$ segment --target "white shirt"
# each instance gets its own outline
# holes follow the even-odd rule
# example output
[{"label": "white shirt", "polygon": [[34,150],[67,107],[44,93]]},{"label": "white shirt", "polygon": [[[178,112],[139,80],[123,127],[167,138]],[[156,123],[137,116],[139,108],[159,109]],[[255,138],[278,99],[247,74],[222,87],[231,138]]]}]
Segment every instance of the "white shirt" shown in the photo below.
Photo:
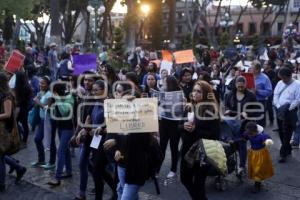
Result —
[{"label": "white shirt", "polygon": [[300,103],[300,83],[298,80],[294,80],[282,93],[283,94],[280,94],[281,92],[286,86],[286,85],[282,80],[278,82],[275,88],[274,93],[273,104],[274,104],[276,108],[278,108],[285,104],[290,104],[290,106],[289,110],[292,110],[297,107]]}]

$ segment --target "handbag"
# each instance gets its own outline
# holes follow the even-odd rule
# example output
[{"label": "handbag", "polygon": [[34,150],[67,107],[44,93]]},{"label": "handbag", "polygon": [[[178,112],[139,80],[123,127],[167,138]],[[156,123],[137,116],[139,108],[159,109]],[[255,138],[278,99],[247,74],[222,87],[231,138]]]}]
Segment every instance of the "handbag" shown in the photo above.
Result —
[{"label": "handbag", "polygon": [[31,127],[31,130],[34,131],[36,127],[37,127],[40,122],[41,118],[40,120],[39,109],[39,107],[37,106],[35,106],[29,111],[28,116],[28,121]]},{"label": "handbag", "polygon": [[[8,120],[13,120],[12,126],[13,127],[9,130],[6,126],[7,121],[0,121],[0,155],[11,155],[17,153],[20,149],[20,143],[21,145],[20,137],[17,124],[15,117],[12,117]],[[0,113],[2,113],[4,112],[4,108],[3,101],[1,104]],[[11,115],[14,116],[14,115],[13,111]]]}]

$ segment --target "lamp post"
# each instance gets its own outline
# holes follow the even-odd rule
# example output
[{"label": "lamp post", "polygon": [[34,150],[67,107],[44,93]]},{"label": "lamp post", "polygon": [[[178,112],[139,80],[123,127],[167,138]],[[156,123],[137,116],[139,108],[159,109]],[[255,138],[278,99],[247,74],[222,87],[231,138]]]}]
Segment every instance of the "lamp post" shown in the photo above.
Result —
[{"label": "lamp post", "polygon": [[242,31],[240,30],[239,29],[235,36],[234,41],[233,39],[234,45],[235,43],[238,49],[239,49],[241,45],[241,39],[243,36],[244,35]]},{"label": "lamp post", "polygon": [[104,6],[100,2],[96,0],[92,0],[88,6],[87,5],[87,10],[93,18],[94,31],[93,32],[93,37],[92,41],[94,50],[96,53],[99,46],[100,45],[101,47],[101,41],[97,38],[97,34],[99,30],[98,27],[99,22],[98,18],[102,18],[101,17],[105,11],[106,10]]},{"label": "lamp post", "polygon": [[147,23],[146,25],[146,20],[148,16],[151,9],[151,7],[147,4],[142,4],[140,7],[141,11],[143,15],[142,16],[142,40],[146,40],[148,39],[147,28],[146,30],[147,26],[146,28]]},{"label": "lamp post", "polygon": [[228,11],[227,10],[225,14],[224,15],[224,16],[220,22],[220,26],[225,27],[226,31],[227,32],[228,32],[228,28],[233,25],[234,25],[234,23]]}]

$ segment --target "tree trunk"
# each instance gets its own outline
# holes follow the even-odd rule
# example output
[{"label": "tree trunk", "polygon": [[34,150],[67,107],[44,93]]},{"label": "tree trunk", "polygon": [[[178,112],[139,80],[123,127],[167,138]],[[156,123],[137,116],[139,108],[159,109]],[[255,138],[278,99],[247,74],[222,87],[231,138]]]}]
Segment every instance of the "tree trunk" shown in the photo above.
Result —
[{"label": "tree trunk", "polygon": [[134,50],[136,45],[136,24],[135,24],[132,22],[133,18],[134,17],[132,17],[136,10],[135,0],[127,0],[128,13],[127,15],[133,15],[131,16],[129,16],[128,28],[127,31],[126,38],[126,42],[127,50],[130,51]]},{"label": "tree trunk", "polygon": [[175,32],[176,16],[176,0],[170,0],[168,1],[169,11],[169,15],[168,28],[168,32],[169,38],[171,42],[171,43],[175,43]]},{"label": "tree trunk", "polygon": [[58,43],[56,44],[61,45],[61,28],[59,20],[60,16],[59,7],[59,2],[56,0],[50,0],[50,10],[51,26],[50,37],[50,41],[53,42]]},{"label": "tree trunk", "polygon": [[86,21],[85,19],[86,25],[86,30],[85,34],[84,47],[87,49],[89,47],[90,43],[90,29],[89,31],[90,27],[90,14],[89,12],[85,12],[84,16],[85,14],[86,18],[85,16]]}]

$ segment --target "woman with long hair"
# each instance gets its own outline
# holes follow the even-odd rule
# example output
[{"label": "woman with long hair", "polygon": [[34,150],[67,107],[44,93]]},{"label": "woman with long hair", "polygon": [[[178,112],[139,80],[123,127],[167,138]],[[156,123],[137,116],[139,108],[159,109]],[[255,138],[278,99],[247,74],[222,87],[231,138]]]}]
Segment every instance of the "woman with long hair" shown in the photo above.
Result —
[{"label": "woman with long hair", "polygon": [[[1,128],[6,129],[7,133],[11,133],[14,127],[15,120],[14,111],[15,113],[14,104],[14,98],[10,91],[8,84],[8,79],[5,73],[0,72],[0,121],[5,126],[1,126]],[[6,155],[4,154],[6,153],[1,153],[0,156],[0,192],[6,191],[5,190],[5,183],[6,169],[5,164],[9,165],[11,169],[10,172],[16,170],[17,175],[16,178],[15,183],[18,184],[25,173],[26,172],[26,168],[22,166],[14,159]]]},{"label": "woman with long hair", "polygon": [[219,140],[220,124],[219,113],[218,108],[218,104],[212,89],[211,85],[204,81],[197,81],[193,87],[192,96],[192,107],[194,111],[192,117],[188,117],[188,121],[184,123],[184,131],[182,135],[182,139],[183,143],[182,145],[181,176],[181,181],[188,191],[190,195],[193,200],[207,200],[205,189],[205,184],[208,173],[208,168],[205,166],[200,166],[200,162],[195,162],[191,167],[185,159],[185,155],[193,145],[196,142],[200,139]]},{"label": "woman with long hair", "polygon": [[18,71],[16,74],[16,82],[15,87],[13,90],[16,100],[16,107],[17,107],[19,111],[17,117],[17,122],[21,123],[23,129],[22,133],[23,135],[22,140],[25,145],[27,142],[29,132],[28,121],[28,117],[30,102],[30,100],[32,96],[32,91],[27,78],[24,72]]},{"label": "woman with long hair", "polygon": [[[148,160],[150,140],[151,135],[148,133],[121,133],[119,134],[107,134],[111,139],[106,140],[104,144],[104,148],[107,149],[115,148],[115,154],[114,158],[117,163],[117,169],[119,181],[118,188],[117,186],[118,199],[123,200],[138,199],[138,192],[148,178],[149,172],[149,158]],[[116,98],[122,99],[126,99],[130,101],[136,97],[132,95],[134,92],[130,85],[125,83],[121,83],[116,86],[116,90],[115,94]]]},{"label": "woman with long hair", "polygon": [[[70,140],[74,133],[73,114],[74,101],[74,97],[70,94],[66,92],[66,87],[64,83],[56,83],[53,88],[53,93],[55,100],[55,106],[51,109],[53,109],[53,113],[55,117],[56,125],[58,131],[59,141],[60,139],[59,146],[57,156],[58,159],[56,172],[54,180],[48,182],[49,185],[56,186],[60,185],[62,179],[68,178],[72,177],[72,171],[71,156],[69,146]],[[67,172],[63,173],[64,166],[66,171]]]},{"label": "woman with long hair", "polygon": [[116,183],[112,175],[113,173],[108,172],[108,168],[114,164],[110,165],[110,161],[114,162],[113,161],[113,157],[110,153],[105,151],[103,147],[104,142],[107,137],[105,121],[104,114],[104,108],[103,104],[106,97],[106,85],[104,81],[98,79],[93,85],[92,93],[95,99],[95,105],[92,110],[91,115],[91,120],[93,128],[88,132],[92,136],[101,136],[101,141],[97,149],[93,149],[93,174],[95,185],[95,200],[102,200],[104,192],[104,180],[108,184],[112,191],[112,195],[111,199],[113,200],[117,199],[116,187],[117,187]]},{"label": "woman with long hair", "polygon": [[45,164],[45,154],[43,142],[44,136],[44,123],[47,110],[46,108],[47,108],[51,101],[52,94],[50,90],[50,86],[51,82],[49,77],[47,76],[43,76],[45,77],[42,77],[39,84],[40,86],[40,91],[36,97],[34,98],[35,106],[39,106],[39,113],[40,121],[37,129],[36,129],[34,141],[35,141],[36,146],[38,154],[38,161],[32,163],[33,168],[34,167],[42,167],[46,169],[51,169],[55,168],[56,153],[55,138],[55,134],[54,127],[52,127],[51,134],[50,154],[50,158],[49,163]]},{"label": "woman with long hair", "polygon": [[157,86],[157,80],[156,75],[152,73],[153,74],[149,73],[147,77],[147,82],[145,88],[143,92],[144,95],[145,93],[147,97],[150,97],[151,95],[151,89],[156,91],[160,91],[159,90]]},{"label": "woman with long hair", "polygon": [[[169,142],[170,140],[171,156],[171,166],[170,171],[167,176],[167,178],[171,178],[175,177],[177,170],[178,156],[178,147],[180,139],[180,133],[178,130],[179,121],[174,119],[174,120],[168,118],[162,117],[162,118],[159,122],[160,145],[163,155],[164,159],[165,157],[166,150]],[[164,92],[170,92],[181,91],[181,89],[177,80],[174,76],[168,76],[164,84]]]}]

